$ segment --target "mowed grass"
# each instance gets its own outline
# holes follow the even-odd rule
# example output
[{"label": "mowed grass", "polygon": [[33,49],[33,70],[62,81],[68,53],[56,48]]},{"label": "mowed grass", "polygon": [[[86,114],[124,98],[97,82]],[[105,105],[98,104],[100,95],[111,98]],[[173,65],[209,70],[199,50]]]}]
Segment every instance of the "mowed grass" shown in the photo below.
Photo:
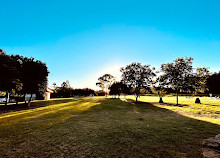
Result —
[{"label": "mowed grass", "polygon": [[[215,99],[213,96],[212,100],[210,97],[195,97],[187,98],[184,96],[180,96],[179,99],[179,104],[186,105],[188,105],[183,107],[174,106],[170,106],[169,103],[172,104],[176,104],[176,97],[174,96],[167,96],[163,97],[163,101],[169,104],[157,104],[159,100],[159,97],[157,96],[141,96],[139,99],[139,101],[145,102],[149,102],[156,106],[174,111],[180,114],[185,116],[190,117],[201,120],[206,121],[213,123],[219,124],[220,126],[220,99]],[[201,102],[201,104],[196,104],[195,102],[196,98],[199,98]],[[128,96],[127,98],[130,99],[134,100],[136,99],[132,96]]]},{"label": "mowed grass", "polygon": [[220,132],[220,125],[214,124],[198,120],[183,116],[175,112],[146,103],[141,102],[136,104],[128,100],[123,101],[118,99],[113,99],[102,97],[96,97],[94,98],[86,98],[55,101],[47,101],[47,106],[34,109],[5,113],[0,115],[0,157],[91,157],[141,157],[182,158],[186,157],[193,158],[202,157],[201,153],[202,142],[206,139],[214,136]]}]

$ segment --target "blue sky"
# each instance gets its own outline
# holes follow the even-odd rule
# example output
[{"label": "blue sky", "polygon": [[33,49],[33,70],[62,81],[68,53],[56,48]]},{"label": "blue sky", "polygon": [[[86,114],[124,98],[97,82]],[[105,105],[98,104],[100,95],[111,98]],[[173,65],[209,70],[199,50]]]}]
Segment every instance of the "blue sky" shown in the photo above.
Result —
[{"label": "blue sky", "polygon": [[1,22],[0,27],[0,48],[4,50],[7,54],[19,54],[24,56],[33,57],[47,63],[50,72],[49,79],[49,86],[54,82],[60,85],[62,81],[69,80],[73,88],[83,88],[85,87],[96,88],[95,84],[98,77],[106,73],[110,73],[119,78],[120,75],[119,68],[133,62],[140,62],[143,64],[149,64],[159,69],[160,64],[170,62],[177,58],[186,56],[194,58],[194,67],[210,67],[211,71],[220,71],[220,9],[220,1],[216,0],[150,0],[64,0],[8,0],[6,1],[0,0],[0,18]]}]

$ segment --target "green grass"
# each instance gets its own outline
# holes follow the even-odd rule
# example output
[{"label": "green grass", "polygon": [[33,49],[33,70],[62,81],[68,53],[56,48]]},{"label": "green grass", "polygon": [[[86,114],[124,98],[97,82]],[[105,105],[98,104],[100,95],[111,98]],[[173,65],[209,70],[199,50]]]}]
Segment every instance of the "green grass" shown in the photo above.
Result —
[{"label": "green grass", "polygon": [[[190,117],[201,120],[206,121],[213,123],[215,123],[220,125],[220,100],[214,98],[212,99],[209,97],[199,97],[201,101],[201,104],[195,104],[195,99],[198,97],[193,97],[189,99],[183,96],[180,96],[179,99],[179,104],[182,104],[187,105],[189,106],[181,107],[175,106],[171,106],[164,104],[154,104],[159,102],[159,97],[157,96],[141,96],[139,99],[139,101],[145,102],[149,102],[159,107],[168,109],[176,112],[180,114],[185,116]],[[168,96],[170,97],[163,97],[163,101],[166,103],[176,104],[176,97],[172,97]],[[128,96],[127,98],[130,99],[134,100],[136,99],[132,96]]]},{"label": "green grass", "polygon": [[[28,110],[6,113],[0,115],[0,157],[157,157],[168,158],[173,157],[177,158],[186,157],[193,158],[202,157],[201,152],[201,144],[206,139],[214,136],[220,132],[220,126],[215,124],[198,120],[184,116],[170,110],[158,107],[148,103],[140,103],[136,104],[128,100],[124,101],[117,99],[113,99],[102,97],[88,98],[74,99],[67,101],[63,100],[55,101],[56,100],[43,102],[48,106]],[[34,104],[42,104],[42,102],[37,102]]]}]

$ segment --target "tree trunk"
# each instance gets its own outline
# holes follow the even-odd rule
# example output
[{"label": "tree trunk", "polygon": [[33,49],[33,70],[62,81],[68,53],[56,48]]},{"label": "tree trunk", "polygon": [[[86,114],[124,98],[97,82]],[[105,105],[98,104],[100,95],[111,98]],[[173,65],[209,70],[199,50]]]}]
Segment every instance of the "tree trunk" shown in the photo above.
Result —
[{"label": "tree trunk", "polygon": [[136,96],[136,104],[138,100],[138,96]]},{"label": "tree trunk", "polygon": [[18,98],[17,97],[15,98],[16,104],[17,106],[18,104]]},{"label": "tree trunk", "polygon": [[176,94],[176,105],[178,105],[178,91]]},{"label": "tree trunk", "polygon": [[28,102],[28,108],[30,106],[32,97],[32,93],[31,96]]},{"label": "tree trunk", "polygon": [[6,98],[5,105],[7,105],[9,97],[9,94],[7,90],[6,93]]},{"label": "tree trunk", "polygon": [[162,96],[160,96],[159,104],[160,103],[164,103],[162,99]]},{"label": "tree trunk", "polygon": [[107,86],[106,88],[106,98],[107,96]]}]

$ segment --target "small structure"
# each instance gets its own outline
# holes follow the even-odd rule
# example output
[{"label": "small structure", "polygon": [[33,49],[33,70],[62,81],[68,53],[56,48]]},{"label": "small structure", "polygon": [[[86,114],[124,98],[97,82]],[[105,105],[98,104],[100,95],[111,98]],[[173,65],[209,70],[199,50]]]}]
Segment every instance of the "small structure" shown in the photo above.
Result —
[{"label": "small structure", "polygon": [[44,96],[44,100],[50,100],[51,98],[51,93],[53,93],[53,90],[49,88],[47,88],[45,93]]}]

